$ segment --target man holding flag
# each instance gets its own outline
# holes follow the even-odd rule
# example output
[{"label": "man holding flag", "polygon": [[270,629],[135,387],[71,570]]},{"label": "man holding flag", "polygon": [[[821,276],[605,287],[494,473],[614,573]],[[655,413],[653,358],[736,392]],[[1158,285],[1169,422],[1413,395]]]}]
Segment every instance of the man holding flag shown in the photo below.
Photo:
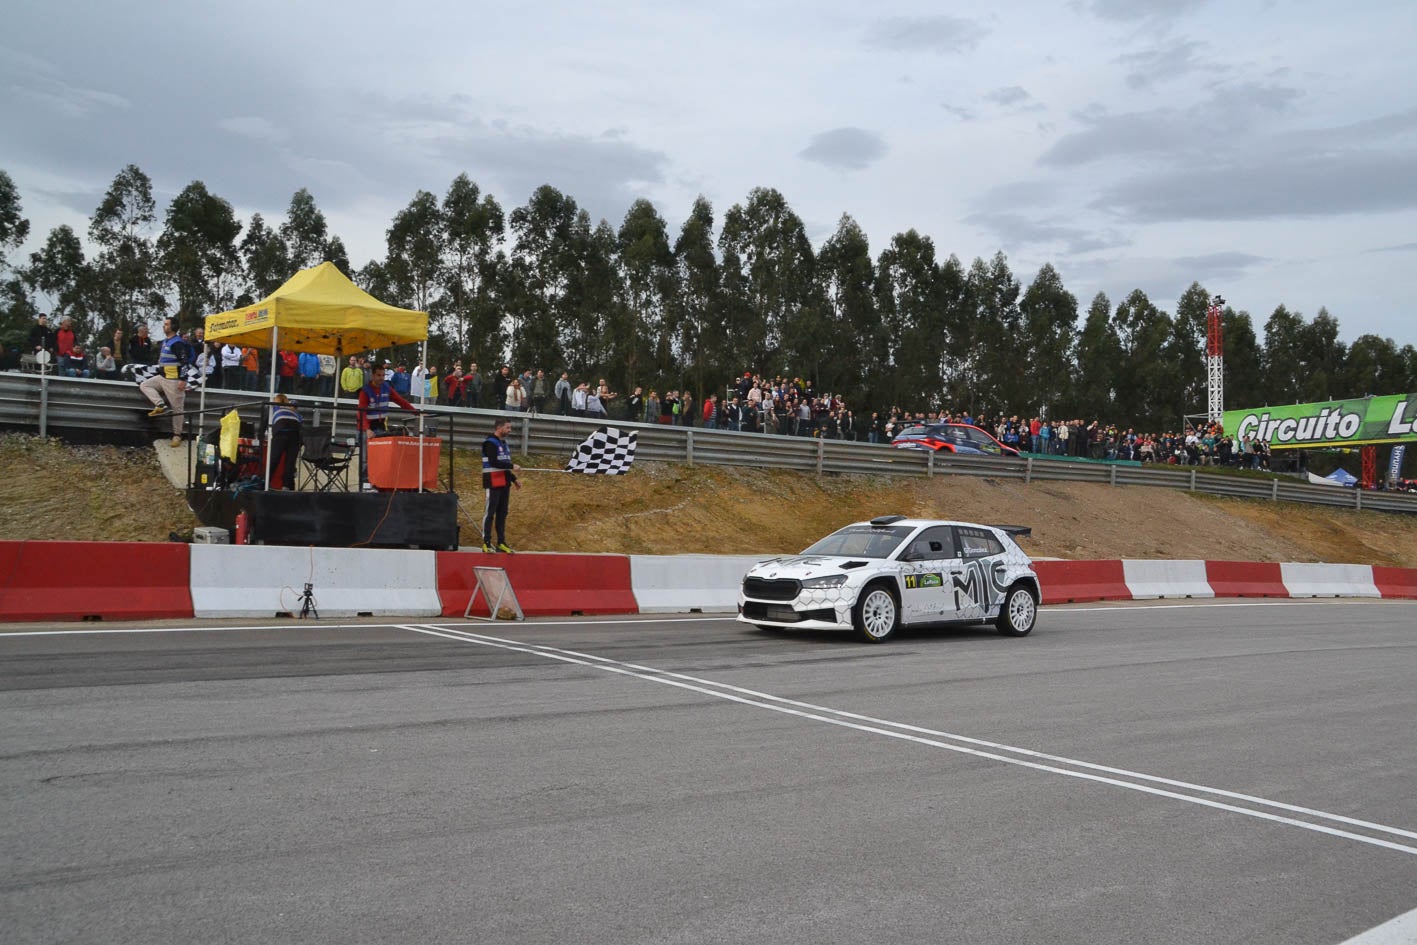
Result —
[{"label": "man holding flag", "polygon": [[[486,502],[482,530],[483,552],[513,552],[506,541],[505,526],[509,508],[509,495],[512,487],[521,488],[514,473],[522,468],[513,463],[506,437],[512,426],[512,419],[500,416],[495,422],[493,432],[482,444],[482,482],[486,495]],[[492,532],[495,524],[497,544],[492,545]]]}]

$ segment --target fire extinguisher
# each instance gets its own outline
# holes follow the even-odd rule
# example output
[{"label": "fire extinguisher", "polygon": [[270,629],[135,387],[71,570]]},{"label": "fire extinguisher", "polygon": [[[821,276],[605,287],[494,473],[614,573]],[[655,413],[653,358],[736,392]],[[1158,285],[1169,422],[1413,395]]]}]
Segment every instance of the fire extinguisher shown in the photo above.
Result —
[{"label": "fire extinguisher", "polygon": [[245,509],[238,512],[235,522],[236,527],[235,544],[242,545],[248,544],[249,540],[249,515]]}]

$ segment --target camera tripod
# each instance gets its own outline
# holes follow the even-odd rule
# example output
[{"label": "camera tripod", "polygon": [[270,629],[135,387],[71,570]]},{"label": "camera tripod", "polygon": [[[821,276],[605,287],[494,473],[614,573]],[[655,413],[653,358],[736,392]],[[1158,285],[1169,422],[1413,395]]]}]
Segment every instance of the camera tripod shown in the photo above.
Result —
[{"label": "camera tripod", "polygon": [[313,583],[305,583],[300,598],[302,606],[299,615],[299,619],[304,619],[313,615],[315,619],[320,620],[313,593]]}]

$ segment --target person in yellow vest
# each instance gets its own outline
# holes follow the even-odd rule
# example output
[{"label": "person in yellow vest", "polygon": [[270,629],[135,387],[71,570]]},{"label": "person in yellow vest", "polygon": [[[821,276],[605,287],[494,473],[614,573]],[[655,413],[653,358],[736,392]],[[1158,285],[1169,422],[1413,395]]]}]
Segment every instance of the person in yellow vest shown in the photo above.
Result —
[{"label": "person in yellow vest", "polygon": [[182,378],[182,372],[190,360],[190,349],[187,343],[176,330],[172,318],[166,318],[163,323],[165,339],[161,346],[158,362],[159,370],[157,374],[143,381],[139,386],[142,393],[154,405],[148,416],[155,417],[171,413],[173,437],[170,444],[174,447],[180,446],[187,384]]},{"label": "person in yellow vest", "polygon": [[365,379],[363,371],[358,364],[357,356],[350,356],[347,365],[340,374],[340,389],[346,393],[357,394],[365,385]]}]

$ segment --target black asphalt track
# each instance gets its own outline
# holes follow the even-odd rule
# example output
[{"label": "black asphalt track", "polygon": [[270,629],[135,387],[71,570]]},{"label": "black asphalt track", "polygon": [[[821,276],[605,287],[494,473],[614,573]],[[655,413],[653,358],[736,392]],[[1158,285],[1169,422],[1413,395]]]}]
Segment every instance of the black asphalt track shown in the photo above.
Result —
[{"label": "black asphalt track", "polygon": [[0,942],[832,943],[1338,943],[1417,907],[1417,603],[1321,601],[1045,608],[1032,637],[1010,640],[979,626],[908,632],[879,647],[831,633],[764,633],[727,620],[698,617],[487,624],[413,620],[404,626],[283,624],[272,629],[13,627],[0,640]]}]

